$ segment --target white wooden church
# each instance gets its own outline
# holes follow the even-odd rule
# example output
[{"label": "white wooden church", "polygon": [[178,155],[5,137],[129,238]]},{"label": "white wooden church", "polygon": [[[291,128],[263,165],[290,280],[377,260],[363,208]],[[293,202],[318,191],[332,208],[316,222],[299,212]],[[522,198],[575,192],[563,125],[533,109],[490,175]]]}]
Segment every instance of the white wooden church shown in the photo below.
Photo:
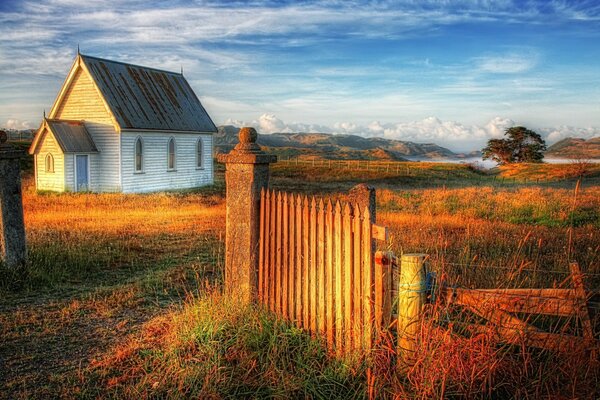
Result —
[{"label": "white wooden church", "polygon": [[44,118],[29,150],[34,157],[36,186],[38,190],[65,191],[122,192],[129,193],[191,188],[213,183],[213,137],[216,127],[182,74],[129,64],[78,54],[48,116]]}]

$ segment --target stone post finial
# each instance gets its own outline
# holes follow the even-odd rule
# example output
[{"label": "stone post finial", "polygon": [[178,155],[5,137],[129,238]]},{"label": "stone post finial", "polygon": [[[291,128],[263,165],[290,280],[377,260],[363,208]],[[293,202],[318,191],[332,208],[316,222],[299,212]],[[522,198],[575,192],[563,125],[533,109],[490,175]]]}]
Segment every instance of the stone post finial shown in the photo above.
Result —
[{"label": "stone post finial", "polygon": [[257,131],[252,127],[242,127],[239,132],[239,142],[244,144],[255,143],[256,143],[258,135]]}]

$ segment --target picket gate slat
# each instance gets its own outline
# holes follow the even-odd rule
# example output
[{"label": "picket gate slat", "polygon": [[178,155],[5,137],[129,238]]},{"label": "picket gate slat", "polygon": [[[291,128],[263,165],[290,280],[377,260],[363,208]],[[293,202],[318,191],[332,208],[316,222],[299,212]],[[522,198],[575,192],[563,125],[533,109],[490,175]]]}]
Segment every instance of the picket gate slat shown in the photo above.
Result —
[{"label": "picket gate slat", "polygon": [[317,219],[318,230],[317,235],[318,260],[317,261],[318,289],[318,299],[317,303],[318,313],[318,330],[324,337],[326,320],[325,309],[326,309],[325,302],[325,227],[325,217],[324,202],[320,198]]},{"label": "picket gate slat", "polygon": [[275,195],[275,191],[271,191],[271,215],[270,220],[271,224],[270,237],[270,250],[269,281],[269,305],[271,310],[275,312],[275,284],[274,273],[275,269],[276,249],[276,242],[275,238],[277,222],[276,219],[276,206],[277,200]]},{"label": "picket gate slat", "polygon": [[288,311],[289,319],[292,321],[296,321],[295,308],[295,268],[296,246],[296,229],[295,206],[295,197],[290,193],[288,206],[289,218],[289,238],[288,269]]},{"label": "picket gate slat", "polygon": [[362,278],[363,274],[362,265],[362,234],[361,215],[359,207],[355,206],[354,209],[353,223],[354,245],[353,259],[354,275],[353,297],[354,297],[353,309],[355,324],[353,328],[354,336],[353,334],[354,350],[361,350],[363,347],[363,339],[362,328],[364,323],[363,316],[363,290]]},{"label": "picket gate slat", "polygon": [[341,206],[338,200],[335,205],[334,224],[334,263],[335,267],[334,271],[335,289],[335,319],[336,333],[335,337],[336,347],[336,354],[340,357],[343,353],[343,331],[344,327],[343,300],[343,284],[342,243],[342,225]]},{"label": "picket gate slat", "polygon": [[266,200],[265,190],[264,187],[261,191],[260,200],[260,209],[259,232],[259,260],[258,283],[257,294],[259,302],[263,303],[264,299],[263,289],[265,277],[264,269],[265,263],[264,257],[265,255],[265,241],[266,237],[265,232],[265,222]]},{"label": "picket gate slat", "polygon": [[310,275],[310,329],[313,334],[317,331],[317,289],[318,285],[317,276],[317,222],[316,201],[313,195],[311,202],[310,207],[310,258],[309,263]]},{"label": "picket gate slat", "polygon": [[296,255],[295,268],[296,282],[295,286],[296,294],[295,304],[296,318],[297,323],[302,327],[302,261],[302,227],[304,222],[302,218],[302,203],[300,195],[296,195],[296,200]]},{"label": "picket gate slat", "polygon": [[288,201],[289,195],[284,192],[282,210],[283,217],[281,226],[282,230],[282,250],[281,281],[281,285],[282,291],[281,295],[282,309],[282,314],[285,319],[291,319],[290,317],[288,303],[288,290],[289,250],[289,214]]},{"label": "picket gate slat", "polygon": [[280,315],[282,314],[281,294],[282,289],[281,285],[282,255],[282,234],[283,229],[281,229],[282,221],[282,196],[281,192],[278,192],[276,198],[276,221],[278,227],[281,227],[275,231],[276,237],[276,253],[275,276],[275,300],[276,304],[275,305],[276,313]]},{"label": "picket gate slat", "polygon": [[308,199],[305,195],[302,202],[304,202],[302,211],[303,213],[303,230],[302,234],[303,238],[303,252],[302,259],[303,263],[302,267],[303,273],[302,297],[303,311],[303,325],[306,329],[310,329],[309,320],[310,316],[309,297],[309,287],[310,283],[309,272],[309,259],[310,249],[309,234],[310,228]]},{"label": "picket gate slat", "polygon": [[328,347],[332,350],[334,343],[334,328],[335,330],[334,321],[334,294],[333,281],[334,283],[333,272],[334,267],[333,264],[333,208],[331,201],[328,199],[326,211],[326,234],[327,240],[326,253],[326,262],[325,266],[326,274],[326,291],[327,333],[327,339]]},{"label": "picket gate slat", "polygon": [[362,224],[363,240],[363,261],[362,265],[363,271],[363,290],[364,334],[364,342],[365,350],[368,351],[372,348],[372,331],[373,323],[372,300],[372,256],[371,252],[372,246],[372,241],[371,237],[372,233],[370,220],[371,214],[367,206],[363,214]]},{"label": "picket gate slat", "polygon": [[346,352],[350,351],[353,347],[352,342],[352,336],[354,323],[352,318],[353,314],[352,302],[353,288],[352,284],[353,278],[353,252],[352,245],[353,245],[352,234],[351,209],[349,204],[345,204],[343,211],[342,234],[343,232],[343,263],[344,285],[343,289],[344,297],[344,347]]}]

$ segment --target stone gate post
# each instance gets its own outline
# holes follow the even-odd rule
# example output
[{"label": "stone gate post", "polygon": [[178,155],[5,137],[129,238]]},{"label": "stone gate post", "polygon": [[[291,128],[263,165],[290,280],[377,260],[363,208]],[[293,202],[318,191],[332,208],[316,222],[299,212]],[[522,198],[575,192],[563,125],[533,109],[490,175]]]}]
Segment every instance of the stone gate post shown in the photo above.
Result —
[{"label": "stone gate post", "polygon": [[268,188],[269,180],[269,164],[277,161],[277,157],[263,152],[256,142],[257,138],[257,131],[253,128],[244,127],[239,131],[239,143],[230,153],[218,155],[218,161],[226,164],[226,237],[225,272],[225,291],[235,296],[244,303],[252,302],[256,293],[257,285],[259,239],[260,197],[261,189]]},{"label": "stone gate post", "polygon": [[22,195],[19,160],[23,156],[23,152],[16,149],[6,143],[7,139],[7,135],[5,131],[0,131],[0,227],[2,231],[0,246],[2,258],[5,264],[9,268],[13,268],[24,267],[26,260],[26,244],[23,211]]}]

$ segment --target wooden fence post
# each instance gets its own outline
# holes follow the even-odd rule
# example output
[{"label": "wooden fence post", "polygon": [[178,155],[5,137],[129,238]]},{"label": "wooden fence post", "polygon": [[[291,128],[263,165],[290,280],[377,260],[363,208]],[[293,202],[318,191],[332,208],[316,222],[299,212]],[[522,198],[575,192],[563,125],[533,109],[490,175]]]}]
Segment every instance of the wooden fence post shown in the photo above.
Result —
[{"label": "wooden fence post", "polygon": [[426,297],[426,283],[425,254],[403,254],[401,260],[400,271],[398,285],[398,325],[397,323],[398,339],[397,349],[398,355],[398,365],[400,369],[411,366],[415,360],[416,340],[421,324],[421,316]]},{"label": "wooden fence post", "polygon": [[269,164],[276,162],[277,156],[265,154],[256,143],[257,133],[254,128],[241,128],[239,134],[239,143],[229,154],[220,154],[217,159],[226,165],[226,248],[225,271],[225,291],[236,296],[240,300],[245,303],[253,301],[257,293],[259,254],[260,200],[261,190],[268,188],[269,176]]},{"label": "wooden fence post", "polygon": [[1,232],[0,239],[0,257],[9,269],[20,268],[25,266],[27,255],[25,230],[23,212],[22,193],[20,171],[20,159],[24,153],[5,143],[8,139],[7,135],[4,131],[0,131],[0,228]]}]

